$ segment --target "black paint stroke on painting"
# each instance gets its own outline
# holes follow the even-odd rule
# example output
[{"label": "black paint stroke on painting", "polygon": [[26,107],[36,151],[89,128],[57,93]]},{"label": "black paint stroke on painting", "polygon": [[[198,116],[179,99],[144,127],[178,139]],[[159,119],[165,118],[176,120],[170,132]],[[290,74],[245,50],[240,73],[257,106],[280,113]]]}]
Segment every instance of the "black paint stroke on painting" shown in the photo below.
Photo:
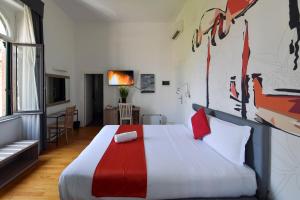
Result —
[{"label": "black paint stroke on painting", "polygon": [[233,109],[239,112],[242,110],[239,108],[235,108]]},{"label": "black paint stroke on painting", "polygon": [[[263,74],[259,73],[253,73],[252,76],[252,80],[257,79],[259,81],[260,85],[264,85],[263,84],[262,81],[263,83],[263,78],[260,76]],[[256,104],[256,100],[254,95],[254,106],[258,106]]]},{"label": "black paint stroke on painting", "polygon": [[275,89],[275,91],[284,92],[297,93],[299,93],[300,95],[300,90],[298,89],[291,89],[281,88],[277,88],[279,89]]},{"label": "black paint stroke on painting", "polygon": [[[230,99],[232,99],[240,103],[242,102],[240,100],[236,98],[231,95],[230,94]],[[240,105],[239,106],[240,108]]]},{"label": "black paint stroke on painting", "polygon": [[247,119],[247,111],[246,104],[249,103],[250,94],[249,93],[249,83],[250,79],[248,74],[245,81],[244,79],[241,83],[242,90],[241,88],[242,98],[241,102],[242,104],[242,109],[241,114],[243,119]]},{"label": "black paint stroke on painting", "polygon": [[209,78],[207,75],[206,80],[206,107],[209,108]]},{"label": "black paint stroke on painting", "polygon": [[290,54],[293,54],[293,52],[295,57],[294,62],[294,66],[293,70],[297,70],[298,66],[299,52],[300,32],[300,15],[298,5],[298,0],[289,0],[289,7],[290,13],[289,11],[290,18],[289,25],[291,29],[296,29],[297,33],[297,39],[295,42],[291,41],[290,48]]}]

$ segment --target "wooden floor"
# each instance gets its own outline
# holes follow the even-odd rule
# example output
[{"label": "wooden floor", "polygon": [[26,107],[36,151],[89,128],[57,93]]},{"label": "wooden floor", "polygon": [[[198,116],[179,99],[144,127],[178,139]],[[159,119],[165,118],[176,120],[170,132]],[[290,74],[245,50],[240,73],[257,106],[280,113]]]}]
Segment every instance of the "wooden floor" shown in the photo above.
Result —
[{"label": "wooden floor", "polygon": [[58,180],[61,173],[66,166],[76,158],[79,154],[90,142],[99,131],[101,129],[98,127],[88,127],[86,128],[82,128],[77,131],[75,131],[73,136],[69,140],[69,144],[66,144],[64,139],[62,138],[58,147],[52,145],[41,155],[37,164],[17,179],[8,185],[0,191],[0,199],[7,200],[55,200],[59,199],[58,186]]}]

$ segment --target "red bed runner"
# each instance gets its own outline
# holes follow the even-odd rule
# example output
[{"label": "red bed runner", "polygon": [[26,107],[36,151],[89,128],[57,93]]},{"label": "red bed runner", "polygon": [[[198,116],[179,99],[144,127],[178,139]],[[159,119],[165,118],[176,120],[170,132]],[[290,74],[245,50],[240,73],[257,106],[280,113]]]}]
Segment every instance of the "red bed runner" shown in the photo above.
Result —
[{"label": "red bed runner", "polygon": [[92,195],[98,197],[136,197],[145,198],[147,191],[147,174],[145,154],[143,134],[143,125],[121,125],[117,130],[116,134],[118,134],[130,131],[137,131],[138,139],[134,141],[123,143],[115,143],[113,138],[108,148],[98,164],[94,173],[92,185]]}]

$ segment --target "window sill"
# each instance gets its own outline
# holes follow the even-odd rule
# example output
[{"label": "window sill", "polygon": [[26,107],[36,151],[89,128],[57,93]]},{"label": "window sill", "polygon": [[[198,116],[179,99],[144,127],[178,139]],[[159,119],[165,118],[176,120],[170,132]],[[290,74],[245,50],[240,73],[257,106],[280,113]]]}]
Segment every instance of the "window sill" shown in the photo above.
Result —
[{"label": "window sill", "polygon": [[20,118],[20,115],[12,115],[8,116],[0,117],[0,123],[2,123],[14,120]]}]

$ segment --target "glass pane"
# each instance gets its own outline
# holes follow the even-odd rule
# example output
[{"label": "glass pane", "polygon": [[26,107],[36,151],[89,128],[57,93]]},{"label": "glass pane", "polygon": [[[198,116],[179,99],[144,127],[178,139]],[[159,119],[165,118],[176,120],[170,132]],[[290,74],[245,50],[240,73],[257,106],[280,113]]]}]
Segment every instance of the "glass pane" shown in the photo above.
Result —
[{"label": "glass pane", "polygon": [[2,40],[0,40],[0,117],[2,117],[6,115],[6,75],[7,77],[6,71],[7,65],[6,61],[7,55],[7,51],[6,42],[5,42]]},{"label": "glass pane", "polygon": [[1,14],[0,16],[0,32],[2,35],[6,35],[7,36],[8,35],[7,32],[6,28],[3,22],[3,20],[1,20]]},{"label": "glass pane", "polygon": [[46,98],[47,102],[46,102],[48,106],[63,103],[70,100],[70,78],[66,76],[52,75],[48,74],[46,78],[46,87],[47,85]]},{"label": "glass pane", "polygon": [[19,46],[14,46],[13,51],[13,83],[15,104],[14,107],[14,111],[20,112],[21,111],[39,111],[40,109],[41,101],[40,97],[42,93],[41,88],[41,80],[42,74],[41,76],[42,62],[42,48],[34,46],[25,46],[27,45],[22,46],[18,45]]}]

